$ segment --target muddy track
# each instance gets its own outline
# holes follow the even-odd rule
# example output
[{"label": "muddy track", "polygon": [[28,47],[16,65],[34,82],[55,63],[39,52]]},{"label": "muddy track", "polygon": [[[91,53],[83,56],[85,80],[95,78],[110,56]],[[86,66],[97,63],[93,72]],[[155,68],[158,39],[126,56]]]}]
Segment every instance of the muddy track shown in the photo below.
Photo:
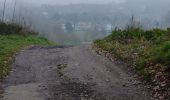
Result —
[{"label": "muddy track", "polygon": [[15,62],[12,66],[12,69],[11,73],[3,83],[4,92],[2,100],[149,100],[148,94],[145,89],[142,85],[134,84],[139,82],[121,66],[114,63],[110,61],[106,58],[98,55],[92,50],[90,46],[86,45],[70,47],[51,47],[47,48],[41,47],[34,47],[24,50],[16,56]]}]

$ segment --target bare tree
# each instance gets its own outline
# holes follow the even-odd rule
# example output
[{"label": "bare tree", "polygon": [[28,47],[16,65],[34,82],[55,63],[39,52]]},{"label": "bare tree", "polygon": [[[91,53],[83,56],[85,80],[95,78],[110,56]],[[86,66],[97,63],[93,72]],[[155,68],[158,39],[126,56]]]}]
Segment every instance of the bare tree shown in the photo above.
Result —
[{"label": "bare tree", "polygon": [[139,21],[136,20],[134,16],[132,16],[126,28],[128,29],[132,29],[141,28],[142,27]]},{"label": "bare tree", "polygon": [[3,12],[2,19],[2,23],[4,20],[5,13],[6,7],[6,1],[8,0],[4,0]]},{"label": "bare tree", "polygon": [[12,18],[12,22],[14,22],[15,14],[16,6],[17,0],[15,0],[14,5],[13,14]]},{"label": "bare tree", "polygon": [[170,12],[169,10],[165,16],[165,22],[167,25],[167,27],[170,27]]}]

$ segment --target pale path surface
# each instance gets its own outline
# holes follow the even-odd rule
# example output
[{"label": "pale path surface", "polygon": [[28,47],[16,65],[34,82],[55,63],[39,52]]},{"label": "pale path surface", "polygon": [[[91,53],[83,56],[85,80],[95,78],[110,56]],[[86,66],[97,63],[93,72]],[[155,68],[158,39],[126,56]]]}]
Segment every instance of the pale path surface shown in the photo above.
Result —
[{"label": "pale path surface", "polygon": [[106,58],[101,56],[97,55],[94,50],[92,50],[90,46],[86,45],[70,47],[51,47],[47,48],[39,47],[34,47],[23,51],[17,55],[15,62],[12,67],[11,75],[5,80],[4,85],[4,94],[2,100],[150,100],[148,97],[146,92],[143,86],[133,84],[138,82],[132,75],[125,71],[123,67],[112,62]]}]

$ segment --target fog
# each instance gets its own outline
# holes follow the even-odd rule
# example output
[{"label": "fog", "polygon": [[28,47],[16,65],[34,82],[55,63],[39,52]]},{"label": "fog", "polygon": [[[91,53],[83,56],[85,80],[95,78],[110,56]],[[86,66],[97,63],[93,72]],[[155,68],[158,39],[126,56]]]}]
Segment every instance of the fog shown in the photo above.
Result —
[{"label": "fog", "polygon": [[[133,16],[140,27],[144,29],[157,28],[166,28],[170,26],[170,0],[16,0],[16,7],[15,4],[15,0],[7,0],[5,11],[5,22],[15,21],[14,22],[22,25],[27,28],[38,32],[42,35],[53,41],[55,41],[61,44],[77,44],[89,42],[93,41],[95,39],[104,37],[111,33],[112,29],[117,28],[115,27],[121,28],[125,28],[129,22],[132,17]],[[2,17],[3,7],[4,0],[0,0],[0,17]]]},{"label": "fog", "polygon": [[72,4],[70,3],[75,4],[85,3],[88,4],[101,4],[113,2],[118,3],[125,2],[125,0],[24,0],[24,1],[32,3],[36,3],[37,5],[44,4]]}]

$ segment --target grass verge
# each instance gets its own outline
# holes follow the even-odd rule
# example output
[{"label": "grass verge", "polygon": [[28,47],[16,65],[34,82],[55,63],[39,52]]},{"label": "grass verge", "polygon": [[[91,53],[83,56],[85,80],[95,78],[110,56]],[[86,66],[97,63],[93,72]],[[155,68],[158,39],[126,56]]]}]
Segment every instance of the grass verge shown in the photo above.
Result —
[{"label": "grass verge", "polygon": [[46,45],[47,46],[52,45],[54,44],[50,42],[46,39],[45,38],[33,35],[21,36],[23,35],[0,35],[0,79],[3,79],[8,73],[10,68],[9,67],[12,62],[12,58],[14,54],[23,48],[30,45],[44,45],[42,46]]},{"label": "grass verge", "polygon": [[115,57],[125,62],[134,69],[135,69],[138,74],[144,78],[147,82],[151,83],[151,87],[149,88],[152,88],[155,94],[154,95],[155,98],[161,98],[170,99],[170,71],[170,29],[165,30],[159,29],[147,30],[147,31],[140,29],[136,28],[138,29],[125,29],[127,30],[115,29],[112,33],[112,34],[107,37],[103,39],[97,40],[94,43],[96,47],[108,52]]}]

